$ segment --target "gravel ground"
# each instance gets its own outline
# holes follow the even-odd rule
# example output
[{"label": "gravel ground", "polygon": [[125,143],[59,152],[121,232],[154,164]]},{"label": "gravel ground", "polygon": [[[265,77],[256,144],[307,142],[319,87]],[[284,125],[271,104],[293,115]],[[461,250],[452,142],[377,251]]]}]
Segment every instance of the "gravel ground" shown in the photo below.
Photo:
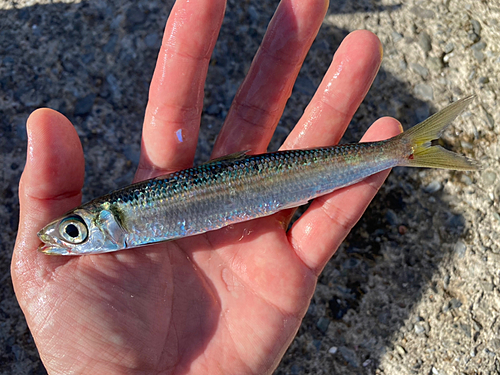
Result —
[{"label": "gravel ground", "polygon": [[[362,28],[373,31],[382,41],[386,54],[379,74],[344,138],[355,142],[374,119],[390,114],[409,127],[454,100],[474,92],[476,100],[443,136],[452,149],[481,161],[484,167],[480,174],[396,168],[368,210],[324,270],[302,326],[275,374],[500,374],[500,275],[497,264],[500,260],[500,144],[500,113],[498,107],[500,60],[500,2],[482,0],[342,0],[334,1],[302,70],[270,148],[276,149],[298,118],[317,87],[338,44],[349,31]],[[85,199],[93,197],[129,182],[138,161],[140,130],[150,80],[164,25],[173,1],[120,1],[91,0],[79,2],[64,1],[0,0],[0,181],[0,217],[4,227],[0,234],[0,374],[45,374],[11,286],[9,267],[18,221],[17,185],[24,165],[26,146],[25,122],[30,112],[43,105],[62,111],[74,123],[83,142],[86,158]],[[222,31],[209,70],[197,161],[206,161],[218,131],[277,5],[277,1],[229,1]]]}]

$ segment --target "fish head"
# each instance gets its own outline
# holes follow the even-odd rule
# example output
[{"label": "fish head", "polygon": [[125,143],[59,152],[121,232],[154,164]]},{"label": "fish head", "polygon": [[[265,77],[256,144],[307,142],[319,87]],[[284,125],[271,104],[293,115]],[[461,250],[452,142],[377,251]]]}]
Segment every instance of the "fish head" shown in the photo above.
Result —
[{"label": "fish head", "polygon": [[51,255],[77,255],[102,253],[119,250],[126,248],[125,234],[118,221],[111,211],[103,209],[97,210],[89,210],[81,208],[71,211],[62,217],[48,224],[38,232],[38,236],[43,243],[39,246],[38,250],[43,253]]}]

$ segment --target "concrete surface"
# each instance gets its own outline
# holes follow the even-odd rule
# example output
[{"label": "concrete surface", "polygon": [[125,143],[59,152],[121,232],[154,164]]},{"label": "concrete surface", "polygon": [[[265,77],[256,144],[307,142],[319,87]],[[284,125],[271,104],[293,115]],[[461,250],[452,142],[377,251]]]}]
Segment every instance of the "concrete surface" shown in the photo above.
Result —
[{"label": "concrete surface", "polygon": [[[498,108],[500,57],[500,1],[456,0],[335,0],[302,70],[270,148],[275,150],[299,117],[328,66],[336,47],[349,31],[365,27],[378,35],[384,45],[385,55],[381,71],[346,134],[345,141],[356,141],[373,120],[386,115],[395,116],[409,127],[454,100],[469,94],[477,94],[476,100],[443,137],[453,149],[483,162],[484,169],[478,174],[401,168],[394,171],[364,216],[323,272],[308,312],[297,335],[275,374],[500,374],[500,274],[497,267],[500,261],[500,144],[500,115]],[[86,156],[85,199],[91,198],[130,182],[139,156],[140,127],[147,98],[147,92],[163,30],[172,1],[65,1],[0,0],[0,177],[1,217],[0,246],[0,374],[45,374],[44,369],[11,288],[9,265],[17,228],[18,214],[17,184],[24,165],[26,146],[25,123],[30,111],[47,105],[67,115],[79,130]],[[222,31],[209,70],[197,162],[206,160],[237,88],[243,78],[278,1],[229,1]]]}]

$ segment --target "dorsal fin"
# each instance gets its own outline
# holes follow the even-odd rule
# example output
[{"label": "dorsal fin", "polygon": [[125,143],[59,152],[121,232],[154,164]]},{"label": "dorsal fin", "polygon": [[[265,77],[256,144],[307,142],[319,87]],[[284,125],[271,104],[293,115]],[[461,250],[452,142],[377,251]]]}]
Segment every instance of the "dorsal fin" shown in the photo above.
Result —
[{"label": "dorsal fin", "polygon": [[[234,161],[243,160],[248,156],[250,156],[246,154],[250,151],[246,150],[245,151],[241,151],[223,156],[215,159],[210,160],[207,162],[199,165],[199,166],[193,168],[197,168],[201,166],[205,166],[210,165],[215,163],[234,162]],[[175,171],[173,172],[157,176],[152,179],[154,180],[159,180],[169,178],[172,174],[183,172],[181,171]],[[141,185],[141,182],[136,183]]]},{"label": "dorsal fin", "polygon": [[231,161],[231,162],[245,159],[248,155],[249,150],[243,150],[245,151],[241,151],[226,155],[210,160],[200,165],[208,165],[214,163],[218,163],[226,161]]}]

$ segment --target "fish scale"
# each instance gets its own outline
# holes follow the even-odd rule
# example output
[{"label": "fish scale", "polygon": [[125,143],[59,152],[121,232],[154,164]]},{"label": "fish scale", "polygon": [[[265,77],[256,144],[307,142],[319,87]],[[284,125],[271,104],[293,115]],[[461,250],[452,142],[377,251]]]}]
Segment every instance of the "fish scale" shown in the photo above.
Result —
[{"label": "fish scale", "polygon": [[421,166],[467,170],[477,169],[477,165],[465,158],[442,148],[436,142],[443,130],[471,99],[466,98],[451,105],[422,123],[397,136],[385,141],[344,145],[312,149],[281,151],[258,155],[251,155],[241,152],[194,167],[131,185],[89,202],[73,210],[61,218],[49,224],[38,235],[44,243],[39,250],[48,254],[92,254],[120,250],[212,231],[235,223],[270,215],[284,209],[300,206],[310,200],[361,180],[380,171],[396,166]]}]

